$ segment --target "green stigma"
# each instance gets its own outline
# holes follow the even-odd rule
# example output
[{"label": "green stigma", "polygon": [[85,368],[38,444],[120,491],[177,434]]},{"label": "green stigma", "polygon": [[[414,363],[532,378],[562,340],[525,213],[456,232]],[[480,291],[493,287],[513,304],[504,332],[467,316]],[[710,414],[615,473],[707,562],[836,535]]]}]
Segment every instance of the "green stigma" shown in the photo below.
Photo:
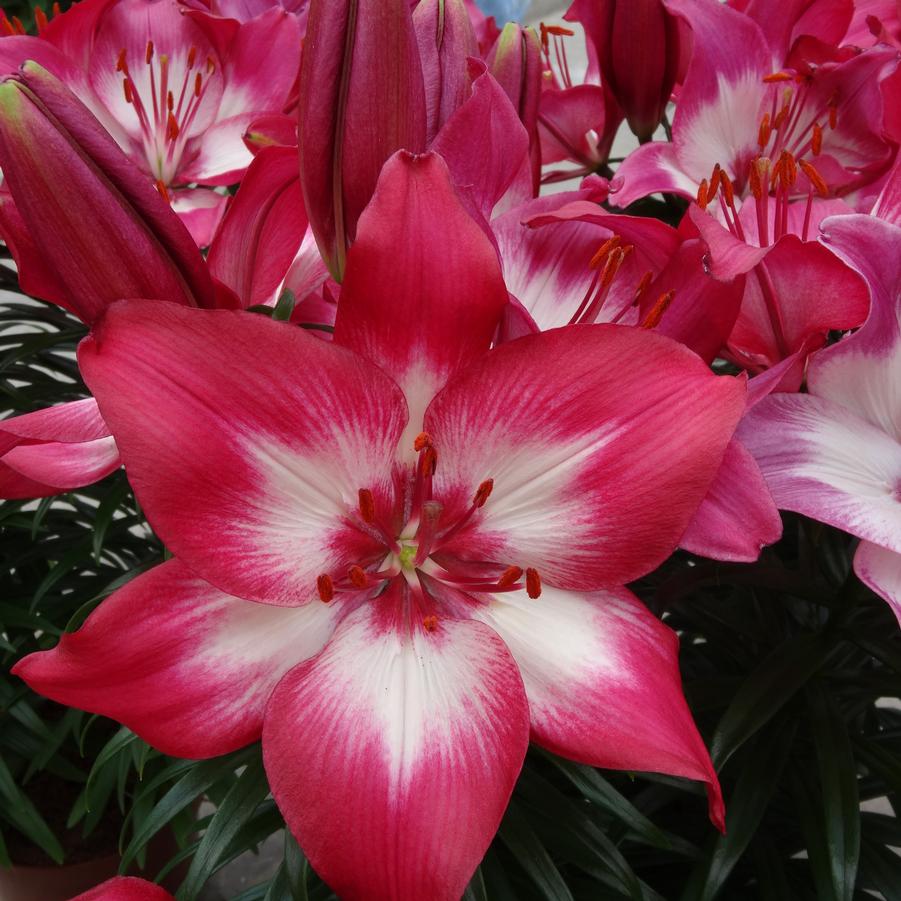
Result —
[{"label": "green stigma", "polygon": [[414,560],[417,552],[417,549],[416,545],[410,544],[404,544],[399,554],[399,559],[402,569],[409,570],[413,569]]}]

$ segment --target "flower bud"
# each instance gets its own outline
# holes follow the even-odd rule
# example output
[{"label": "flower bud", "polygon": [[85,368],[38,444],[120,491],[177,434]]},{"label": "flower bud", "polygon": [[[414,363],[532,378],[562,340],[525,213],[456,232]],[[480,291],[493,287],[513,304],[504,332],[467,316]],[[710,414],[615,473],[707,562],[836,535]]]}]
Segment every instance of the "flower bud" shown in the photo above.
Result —
[{"label": "flower bud", "polygon": [[399,148],[420,153],[426,146],[426,108],[421,66],[408,0],[312,0],[301,67],[298,135],[302,186],[307,213],[322,256],[337,279],[342,277],[347,247],[353,242],[358,218],[372,196],[383,163]]},{"label": "flower bud", "polygon": [[113,301],[125,298],[165,299],[193,306],[214,306],[213,285],[195,242],[164,199],[75,96],[60,81],[35,63],[27,62],[19,74],[0,80],[0,166],[13,203],[0,203],[0,230],[16,256],[23,285],[48,286],[49,299],[63,305],[90,326]]},{"label": "flower bud", "polygon": [[589,53],[593,52],[603,80],[624,112],[630,128],[642,142],[649,140],[660,122],[677,76],[680,53],[679,29],[677,20],[665,8],[662,0],[575,0],[566,17],[583,25],[589,45]]}]

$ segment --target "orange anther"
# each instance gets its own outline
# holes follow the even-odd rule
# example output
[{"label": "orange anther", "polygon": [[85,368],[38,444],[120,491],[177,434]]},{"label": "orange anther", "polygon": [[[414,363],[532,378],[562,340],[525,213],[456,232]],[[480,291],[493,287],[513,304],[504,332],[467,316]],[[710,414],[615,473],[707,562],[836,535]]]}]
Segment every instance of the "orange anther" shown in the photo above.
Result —
[{"label": "orange anther", "polygon": [[178,137],[180,130],[177,120],[170,110],[167,120],[167,138],[173,141]]},{"label": "orange anther", "polygon": [[827,184],[815,167],[806,160],[800,160],[799,165],[802,171],[807,177],[813,187],[821,197],[827,197],[829,192]]},{"label": "orange anther", "polygon": [[158,191],[166,203],[171,203],[170,197],[167,188],[165,184],[161,179],[157,179],[156,183],[156,187]]},{"label": "orange anther", "polygon": [[437,452],[434,447],[430,446],[423,450],[422,462],[423,470],[426,474],[433,475],[437,468],[437,461],[438,457]]},{"label": "orange anther", "polygon": [[54,2],[51,8],[53,17],[55,17],[61,14],[61,7],[59,2]]},{"label": "orange anther", "polygon": [[474,507],[481,508],[485,504],[493,489],[493,479],[487,479],[480,484],[475,494],[473,501]]},{"label": "orange anther", "polygon": [[641,329],[653,329],[659,324],[664,314],[671,304],[676,293],[673,289],[662,294],[656,302],[640,325]]},{"label": "orange anther", "polygon": [[364,570],[359,565],[354,565],[350,567],[348,574],[351,582],[356,588],[362,589],[368,586],[368,579]]},{"label": "orange anther", "polygon": [[779,164],[779,179],[783,188],[787,190],[793,186],[797,179],[797,164],[792,154],[784,150],[780,157]]},{"label": "orange anther", "polygon": [[837,125],[837,106],[833,105],[829,105],[829,122],[830,128],[834,130]]},{"label": "orange anther", "polygon": [[761,149],[764,149],[769,142],[772,132],[769,113],[765,113],[760,124],[758,135],[758,144]]},{"label": "orange anther", "polygon": [[375,521],[375,501],[371,489],[363,488],[358,491],[359,510],[363,521],[370,524]]},{"label": "orange anther", "polygon": [[612,282],[627,253],[624,248],[617,247],[609,254],[600,278],[600,287],[608,287]]},{"label": "orange anther", "polygon": [[780,71],[764,76],[762,80],[766,83],[774,83],[794,80],[792,74],[784,71]]},{"label": "orange anther", "polygon": [[152,40],[148,40],[145,51],[145,63],[149,65],[153,57],[154,53],[154,45]]},{"label": "orange anther", "polygon": [[189,69],[193,68],[196,62],[197,50],[196,46],[192,46],[189,50],[187,61],[187,65]]},{"label": "orange anther", "polygon": [[821,153],[822,147],[823,132],[821,127],[818,123],[814,123],[812,130],[811,149],[814,156],[817,156]]},{"label": "orange anther", "polygon": [[26,35],[26,30],[21,20],[18,16],[12,16],[11,21],[16,33],[20,35]]},{"label": "orange anther", "polygon": [[126,58],[126,51],[124,47],[118,53],[116,65],[116,71],[119,71],[128,74],[128,70]]},{"label": "orange anther", "polygon": [[537,570],[533,568],[526,568],[526,590],[529,597],[535,599],[539,597],[542,589],[540,576]]},{"label": "orange anther", "polygon": [[324,573],[317,577],[317,590],[321,601],[328,604],[334,597],[334,584],[331,578],[328,574]]},{"label": "orange anther", "polygon": [[422,621],[423,628],[428,632],[433,632],[437,629],[438,623],[438,618],[434,615],[425,616]]},{"label": "orange anther", "polygon": [[2,26],[2,29],[5,36],[12,36],[16,34],[15,30],[12,24],[6,17],[4,13],[0,19],[0,26]]},{"label": "orange anther", "polygon": [[40,34],[48,24],[48,20],[47,16],[41,7],[35,7],[34,12],[34,17],[38,32]]},{"label": "orange anther", "polygon": [[202,75],[198,72],[195,77],[194,92],[195,97],[199,97],[201,93],[202,81]]},{"label": "orange anther", "polygon": [[413,448],[417,453],[432,445],[432,440],[428,433],[422,431],[414,440]]},{"label": "orange anther", "polygon": [[211,56],[208,56],[206,62],[206,66],[208,74],[212,74],[215,70],[216,66],[215,62]]},{"label": "orange anther", "polygon": [[734,187],[732,182],[728,175],[723,171],[721,170],[719,180],[725,201],[730,208],[734,208]]},{"label": "orange anther", "polygon": [[131,82],[129,78],[125,78],[123,82],[123,89],[125,101],[128,103],[133,103],[133,91]]},{"label": "orange anther", "polygon": [[574,36],[575,32],[573,30],[557,25],[551,25],[547,26],[542,24],[542,28],[545,33],[556,36]]},{"label": "orange anther", "polygon": [[621,240],[620,236],[614,234],[611,238],[604,242],[592,257],[589,263],[589,268],[595,268],[599,267],[608,253],[620,244]]},{"label": "orange anther", "polygon": [[500,576],[497,581],[498,588],[507,588],[519,581],[523,574],[523,568],[511,564]]},{"label": "orange anther", "polygon": [[706,209],[708,202],[708,183],[707,179],[703,179],[699,185],[696,197],[696,201],[698,205],[702,210]]},{"label": "orange anther", "polygon": [[653,271],[646,271],[641,278],[636,289],[631,305],[633,306],[637,305],[641,297],[652,281],[654,277]]},{"label": "orange anther", "polygon": [[174,97],[172,91],[167,91],[167,107],[170,112],[172,112],[174,107]]}]

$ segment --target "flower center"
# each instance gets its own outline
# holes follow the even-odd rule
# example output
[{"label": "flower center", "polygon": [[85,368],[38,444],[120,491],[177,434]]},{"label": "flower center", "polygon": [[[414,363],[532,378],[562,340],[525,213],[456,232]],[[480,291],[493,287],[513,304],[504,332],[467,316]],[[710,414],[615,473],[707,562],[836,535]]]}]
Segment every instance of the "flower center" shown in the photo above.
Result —
[{"label": "flower center", "polygon": [[445,517],[445,506],[433,497],[433,477],[438,464],[438,453],[427,433],[421,433],[413,443],[418,457],[398,499],[397,508],[407,514],[405,524],[397,537],[380,517],[372,490],[365,488],[358,490],[358,508],[349,512],[348,523],[382,546],[383,554],[373,554],[375,562],[354,564],[345,572],[321,573],[317,580],[317,592],[322,602],[329,603],[343,592],[352,593],[358,597],[363,590],[374,598],[379,596],[388,581],[401,577],[405,579],[416,601],[414,608],[423,612],[423,626],[432,632],[438,622],[434,610],[439,599],[430,595],[429,585],[440,583],[470,597],[486,593],[526,590],[530,597],[537,598],[541,592],[541,579],[536,569],[490,561],[460,560],[453,556],[439,553],[477,517],[492,493],[494,481],[488,478],[479,484],[468,507],[454,518]]},{"label": "flower center", "polygon": [[168,200],[166,188],[175,179],[190,129],[196,117],[216,66],[211,56],[198,66],[196,46],[190,48],[185,59],[176,61],[167,54],[157,54],[152,41],[147,42],[144,59],[146,69],[143,96],[131,72],[124,47],[119,53],[115,70],[122,73],[124,98],[133,108],[137,117],[150,172],[156,177],[158,190]]}]

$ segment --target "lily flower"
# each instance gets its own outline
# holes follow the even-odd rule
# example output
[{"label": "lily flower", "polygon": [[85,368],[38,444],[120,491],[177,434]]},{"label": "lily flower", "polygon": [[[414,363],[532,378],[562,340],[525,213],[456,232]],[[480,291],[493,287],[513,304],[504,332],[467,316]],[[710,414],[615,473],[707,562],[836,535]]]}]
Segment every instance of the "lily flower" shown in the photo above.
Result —
[{"label": "lily flower", "polygon": [[56,75],[82,100],[182,218],[200,246],[207,245],[228,199],[209,187],[237,183],[252,158],[241,137],[251,122],[262,115],[281,111],[294,87],[299,63],[300,27],[295,17],[280,9],[270,9],[244,24],[198,12],[186,13],[175,0],[86,0],[52,19],[37,38],[18,36],[0,39],[0,64],[10,71],[32,58]]},{"label": "lily flower", "polygon": [[507,296],[492,242],[460,204],[441,157],[397,154],[386,165],[348,256],[333,343],[321,342],[288,325],[238,311],[200,311],[161,302],[116,303],[80,349],[80,363],[119,444],[142,506],[176,558],[128,583],[55,649],[26,657],[15,670],[39,692],[118,718],[161,749],[193,758],[221,754],[262,736],[264,761],[276,801],[313,866],[341,897],[457,900],[498,827],[530,739],[555,752],[593,765],[666,772],[707,781],[713,821],[722,826],[723,809],[715,774],[679,689],[676,637],[622,587],[669,555],[713,478],[745,399],[740,381],[717,377],[686,347],[642,330],[592,324],[532,336],[488,350]]},{"label": "lily flower", "polygon": [[827,219],[823,224],[824,241],[866,280],[873,304],[868,318],[860,330],[813,356],[807,378],[808,394],[774,394],[757,404],[740,424],[739,436],[754,455],[780,508],[796,511],[839,528],[862,539],[854,558],[855,573],[887,601],[901,622],[901,419],[897,377],[901,348],[901,228],[877,218],[858,214]]},{"label": "lily flower", "polygon": [[696,199],[709,186],[714,170],[728,177],[736,203],[749,196],[757,199],[776,193],[780,183],[777,172],[778,160],[787,159],[803,168],[789,196],[805,198],[813,185],[826,184],[833,195],[846,193],[880,176],[892,159],[893,147],[883,136],[883,102],[880,83],[898,67],[898,52],[882,46],[840,61],[827,61],[817,66],[784,57],[783,29],[765,32],[754,19],[715,0],[663,0],[668,11],[685,19],[693,33],[693,52],[676,107],[671,142],[651,142],[637,149],[624,161],[617,173],[624,181],[615,201],[622,206],[660,190]]}]

